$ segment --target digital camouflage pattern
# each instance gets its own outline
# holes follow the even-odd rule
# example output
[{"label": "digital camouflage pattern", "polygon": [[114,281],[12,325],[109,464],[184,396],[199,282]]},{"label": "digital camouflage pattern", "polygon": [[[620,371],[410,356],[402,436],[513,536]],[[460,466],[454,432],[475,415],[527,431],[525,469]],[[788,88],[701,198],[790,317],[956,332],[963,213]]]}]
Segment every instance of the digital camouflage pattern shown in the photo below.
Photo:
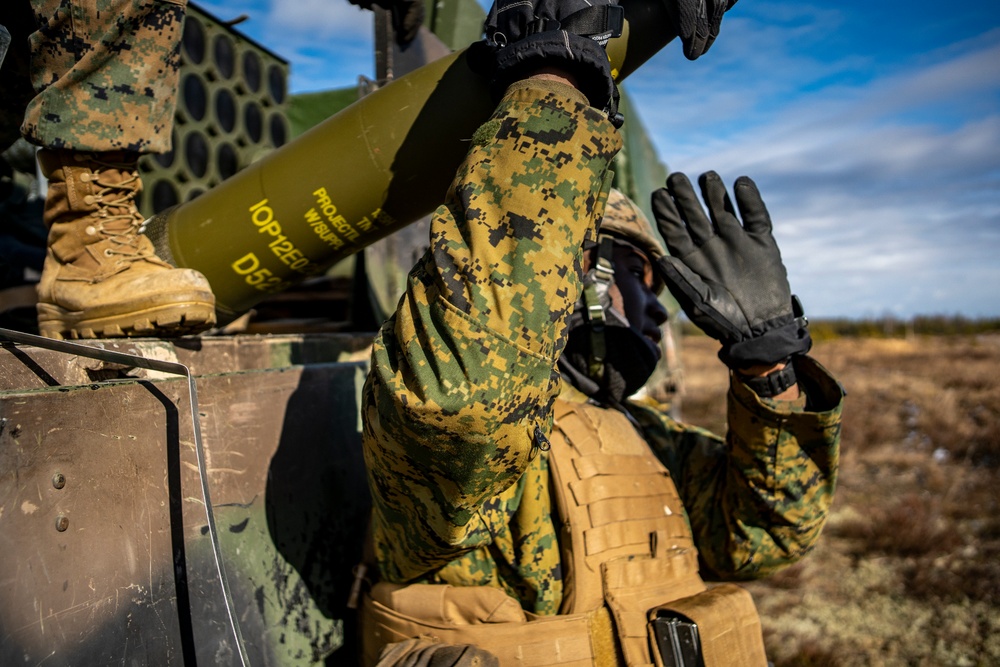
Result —
[{"label": "digital camouflage pattern", "polygon": [[[391,582],[497,586],[519,599],[528,611],[557,614],[562,598],[560,555],[550,502],[547,442],[552,426],[552,405],[562,386],[555,363],[566,342],[565,320],[581,292],[581,245],[593,235],[595,219],[603,212],[610,174],[607,165],[620,147],[620,137],[607,120],[570,87],[522,82],[511,87],[491,120],[479,129],[445,203],[433,216],[430,250],[412,271],[399,308],[377,336],[363,400],[364,448],[373,500],[373,532],[377,559],[383,578]],[[707,432],[679,424],[648,406],[633,405],[647,440],[671,471],[689,512],[697,546],[714,572],[722,576],[747,577],[766,573],[804,553],[816,538],[835,482],[840,395],[835,382],[819,368],[805,371],[822,412],[757,399],[744,385],[731,391],[729,443]]]},{"label": "digital camouflage pattern", "polygon": [[16,139],[16,127],[32,143],[51,148],[102,152],[120,150],[143,153],[169,151],[180,57],[179,50],[186,0],[92,0],[77,3],[55,0],[9,0],[13,36],[10,70],[3,75],[4,90],[14,93],[3,103],[0,118],[4,147]]},{"label": "digital camouflage pattern", "polygon": [[728,431],[725,439],[699,428],[677,422],[653,401],[628,403],[629,410],[638,422],[643,437],[671,473],[690,523],[701,562],[701,574],[705,579],[742,580],[766,576],[801,559],[815,544],[831,507],[839,468],[839,446],[843,390],[824,368],[807,356],[796,360],[796,370],[802,395],[795,402],[761,398],[733,376],[728,397]]},{"label": "digital camouflage pattern", "polygon": [[485,584],[501,587],[540,611],[555,612],[560,599],[557,546],[548,503],[544,434],[551,432],[552,406],[561,385],[554,365],[565,343],[565,321],[580,291],[581,248],[604,210],[610,161],[621,147],[621,138],[604,115],[586,105],[586,99],[570,86],[520,83],[511,87],[493,116],[473,137],[472,147],[445,202],[432,218],[430,248],[409,276],[407,290],[396,313],[377,336],[363,407],[365,452],[374,504],[373,533],[382,576],[391,581],[441,581],[462,585]]}]

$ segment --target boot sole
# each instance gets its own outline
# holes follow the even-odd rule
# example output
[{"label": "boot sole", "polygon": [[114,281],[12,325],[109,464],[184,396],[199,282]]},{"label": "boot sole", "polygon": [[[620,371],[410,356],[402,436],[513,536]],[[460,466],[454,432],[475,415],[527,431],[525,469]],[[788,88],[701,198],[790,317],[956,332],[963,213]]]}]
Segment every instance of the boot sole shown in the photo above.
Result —
[{"label": "boot sole", "polygon": [[39,329],[41,335],[58,340],[133,337],[174,337],[198,333],[215,326],[216,320],[214,305],[199,301],[173,303],[97,318],[86,318],[86,312],[68,311],[52,304],[38,303]]}]

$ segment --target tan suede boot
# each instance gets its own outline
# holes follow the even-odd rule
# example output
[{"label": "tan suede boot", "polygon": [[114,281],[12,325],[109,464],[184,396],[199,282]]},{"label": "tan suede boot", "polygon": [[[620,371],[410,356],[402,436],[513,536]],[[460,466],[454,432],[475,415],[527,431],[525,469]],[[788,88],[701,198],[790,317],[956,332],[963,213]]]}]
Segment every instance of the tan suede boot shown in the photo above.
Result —
[{"label": "tan suede boot", "polygon": [[136,336],[175,336],[202,331],[215,325],[215,300],[205,276],[195,270],[175,268],[158,258],[150,241],[138,231],[143,219],[133,200],[141,188],[134,157],[124,153],[86,153],[43,149],[38,155],[43,172],[50,182],[43,219],[49,227],[48,251],[38,289],[39,333],[52,339]]}]

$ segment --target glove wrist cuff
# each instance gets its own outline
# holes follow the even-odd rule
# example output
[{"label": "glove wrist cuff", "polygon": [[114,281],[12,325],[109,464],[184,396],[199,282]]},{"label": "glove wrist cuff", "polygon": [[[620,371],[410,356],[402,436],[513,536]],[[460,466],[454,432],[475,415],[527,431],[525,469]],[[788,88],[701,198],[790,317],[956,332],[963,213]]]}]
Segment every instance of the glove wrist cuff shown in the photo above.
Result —
[{"label": "glove wrist cuff", "polygon": [[783,393],[797,383],[797,379],[793,363],[790,359],[783,368],[763,376],[747,377],[737,372],[740,381],[748,387],[761,398],[772,398]]},{"label": "glove wrist cuff", "polygon": [[725,345],[719,353],[719,358],[728,366],[733,369],[743,368],[760,364],[773,365],[797,354],[805,354],[811,349],[812,341],[803,319],[789,316],[790,322],[768,331],[762,335],[742,341]]},{"label": "glove wrist cuff", "polygon": [[495,99],[500,99],[509,85],[515,81],[525,78],[542,67],[553,67],[562,69],[573,76],[579,89],[594,108],[608,111],[613,123],[617,114],[617,91],[611,75],[610,63],[603,47],[594,39],[559,30],[531,34],[523,39],[503,47],[496,52],[491,91]]}]

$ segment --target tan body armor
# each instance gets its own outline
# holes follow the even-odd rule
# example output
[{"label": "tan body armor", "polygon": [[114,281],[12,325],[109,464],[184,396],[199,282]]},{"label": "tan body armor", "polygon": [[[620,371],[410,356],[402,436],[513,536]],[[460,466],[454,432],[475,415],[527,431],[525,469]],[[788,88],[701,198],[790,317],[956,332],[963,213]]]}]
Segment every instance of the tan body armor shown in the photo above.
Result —
[{"label": "tan body armor", "polygon": [[623,413],[562,399],[556,402],[549,463],[552,483],[562,529],[560,540],[565,592],[560,615],[540,617],[524,611],[517,601],[498,588],[376,584],[364,602],[362,614],[364,664],[373,666],[383,645],[423,635],[450,644],[474,644],[495,653],[501,664],[523,667],[613,665],[663,665],[651,639],[650,621],[661,611],[683,615],[697,623],[706,667],[717,665],[759,666],[766,664],[759,620],[749,593],[736,586],[724,585],[708,590],[698,574],[697,553],[675,486],[667,472]]}]

